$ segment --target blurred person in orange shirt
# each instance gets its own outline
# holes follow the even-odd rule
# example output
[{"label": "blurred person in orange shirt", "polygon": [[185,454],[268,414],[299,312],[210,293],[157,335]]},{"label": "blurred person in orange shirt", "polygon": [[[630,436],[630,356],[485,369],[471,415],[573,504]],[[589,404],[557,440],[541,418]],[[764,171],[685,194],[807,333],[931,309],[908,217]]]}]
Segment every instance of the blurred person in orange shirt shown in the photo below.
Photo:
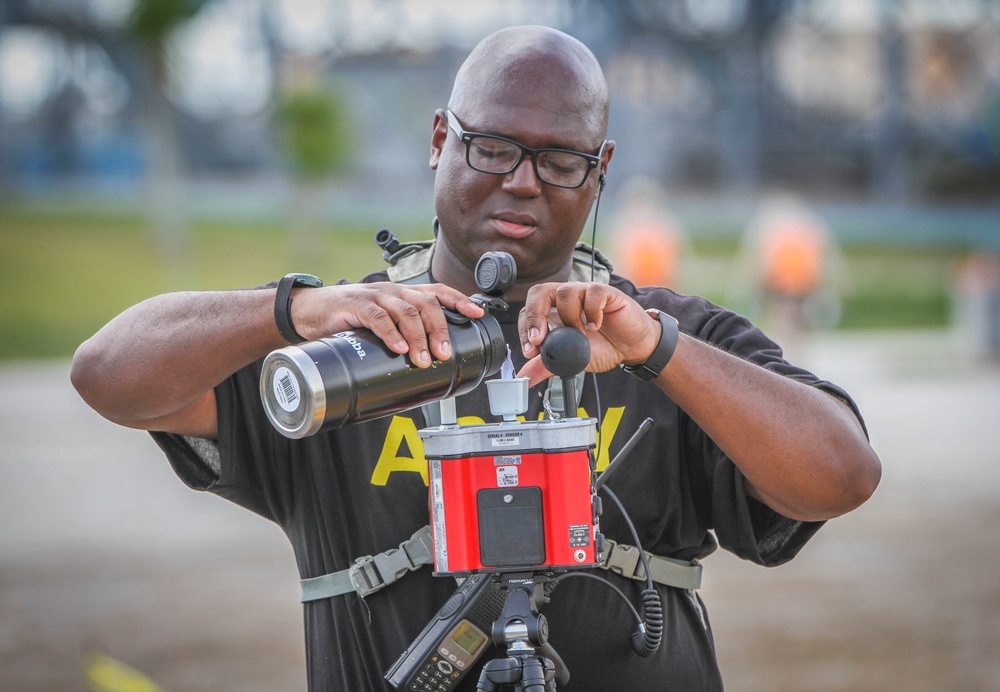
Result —
[{"label": "blurred person in orange shirt", "polygon": [[611,225],[613,241],[612,251],[614,264],[620,273],[631,278],[637,286],[666,286],[677,289],[681,283],[682,259],[688,255],[686,237],[682,224],[667,208],[663,189],[654,179],[638,175],[626,181],[623,187],[622,206]]},{"label": "blurred person in orange shirt", "polygon": [[788,352],[798,348],[803,335],[813,328],[835,325],[840,316],[840,297],[848,285],[848,276],[838,248],[825,222],[792,194],[780,193],[764,199],[748,225],[742,240],[737,270],[732,275],[740,290],[754,291],[752,301],[762,314],[762,321]]}]

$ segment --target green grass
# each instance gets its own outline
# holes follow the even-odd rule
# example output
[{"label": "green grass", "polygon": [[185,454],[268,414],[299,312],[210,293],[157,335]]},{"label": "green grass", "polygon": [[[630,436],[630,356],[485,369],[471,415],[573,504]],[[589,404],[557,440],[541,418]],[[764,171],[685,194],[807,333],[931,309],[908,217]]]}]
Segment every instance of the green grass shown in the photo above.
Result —
[{"label": "green grass", "polygon": [[[354,279],[385,265],[372,239],[377,228],[334,225],[319,232],[314,252],[296,252],[302,243],[281,223],[196,223],[187,233],[186,251],[169,260],[143,218],[128,214],[0,209],[0,359],[65,357],[116,314],[145,298],[171,290],[209,290],[253,286],[273,280],[290,271],[309,271],[332,281],[339,277]],[[843,298],[842,328],[943,326],[948,323],[950,270],[959,255],[957,250],[918,248],[847,248],[851,289]],[[701,282],[700,292],[721,301],[726,261],[736,252],[735,244],[713,240],[695,248],[699,254],[715,256],[721,274]],[[401,238],[427,237],[426,225],[418,220],[408,228],[393,228]]]},{"label": "green grass", "polygon": [[382,266],[381,251],[372,240],[376,229],[344,228],[322,232],[319,243],[325,249],[306,258],[295,252],[290,232],[277,225],[198,223],[187,234],[186,250],[169,260],[142,219],[111,215],[58,215],[0,212],[0,359],[62,357],[72,354],[76,347],[122,310],[150,296],[173,290],[210,290],[254,286],[272,281],[292,270],[310,271],[331,280],[341,277],[354,279]]},{"label": "green grass", "polygon": [[878,328],[943,327],[949,323],[951,310],[951,288],[955,264],[962,253],[956,249],[877,247],[851,249],[846,254],[849,270],[848,287],[843,302],[843,314],[840,324],[842,328]]}]

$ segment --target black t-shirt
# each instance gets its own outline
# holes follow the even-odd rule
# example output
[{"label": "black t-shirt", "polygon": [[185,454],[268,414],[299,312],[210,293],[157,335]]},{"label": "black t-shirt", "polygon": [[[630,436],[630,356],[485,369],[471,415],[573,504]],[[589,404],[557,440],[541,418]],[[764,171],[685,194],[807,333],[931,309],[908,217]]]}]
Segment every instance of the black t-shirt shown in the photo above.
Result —
[{"label": "black t-shirt", "polygon": [[[279,524],[290,539],[302,579],[350,568],[355,558],[395,547],[428,522],[427,466],[417,431],[426,425],[419,409],[294,440],[283,437],[268,423],[259,396],[260,361],[237,372],[216,388],[219,423],[218,469],[212,468],[181,436],[153,433],[180,477],[192,487],[216,493]],[[631,516],[646,551],[681,559],[704,558],[720,546],[743,558],[767,566],[789,561],[820,526],[786,519],[745,495],[742,474],[702,430],[659,389],[616,369],[586,379],[579,401],[588,416],[599,417],[598,468],[604,468],[647,416],[655,422],[609,483]],[[628,608],[603,585],[591,579],[569,579],[560,584],[543,610],[551,629],[550,641],[568,666],[571,690],[649,689],[722,690],[709,623],[700,599],[693,592],[658,585],[664,612],[664,641],[654,656],[642,659],[631,651],[628,639],[635,626]],[[308,676],[310,690],[389,690],[384,673],[456,588],[453,578],[433,576],[427,566],[363,600],[354,593],[304,604]],[[621,277],[612,276],[611,283],[644,305],[677,317],[681,330],[775,372],[825,390],[855,406],[844,391],[783,360],[780,349],[747,320],[697,297],[681,296],[666,288],[637,288]],[[457,399],[459,423],[492,422],[484,385]],[[601,531],[616,542],[633,543],[618,509],[606,501]],[[516,329],[517,305],[508,314],[498,314],[517,369],[523,364]],[[598,569],[593,572],[618,586],[638,608],[643,584]],[[536,419],[542,410],[542,385],[532,390],[527,418]],[[475,690],[478,672],[472,671],[458,689]],[[383,271],[363,281],[387,280]]]}]

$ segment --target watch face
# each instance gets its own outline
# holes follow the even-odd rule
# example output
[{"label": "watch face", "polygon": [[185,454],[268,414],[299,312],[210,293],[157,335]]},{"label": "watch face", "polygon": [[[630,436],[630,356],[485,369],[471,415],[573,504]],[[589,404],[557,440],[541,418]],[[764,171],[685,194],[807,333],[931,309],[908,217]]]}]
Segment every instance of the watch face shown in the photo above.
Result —
[{"label": "watch face", "polygon": [[643,364],[631,367],[621,365],[622,369],[638,379],[645,381],[650,381],[654,379],[658,376],[658,373],[650,369],[647,364]]},{"label": "watch face", "polygon": [[323,287],[323,281],[319,278],[313,275],[304,273],[291,273],[285,276],[288,278],[294,278],[293,286],[300,287]]}]

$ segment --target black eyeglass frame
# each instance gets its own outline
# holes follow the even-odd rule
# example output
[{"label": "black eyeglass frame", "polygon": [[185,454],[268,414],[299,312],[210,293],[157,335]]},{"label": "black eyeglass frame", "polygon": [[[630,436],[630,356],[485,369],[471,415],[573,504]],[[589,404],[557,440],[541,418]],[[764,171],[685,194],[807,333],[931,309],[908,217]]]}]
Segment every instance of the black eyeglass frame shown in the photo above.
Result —
[{"label": "black eyeglass frame", "polygon": [[[596,155],[572,150],[557,148],[542,148],[534,149],[527,147],[516,141],[502,136],[465,130],[455,114],[450,109],[446,111],[449,128],[454,131],[466,148],[466,162],[469,167],[476,171],[491,175],[506,175],[515,171],[522,162],[526,155],[530,155],[536,177],[545,184],[565,189],[577,189],[585,184],[591,171],[599,166],[608,140],[605,139]],[[537,153],[552,152],[577,155],[587,160],[588,167],[579,183],[575,185],[565,185],[548,181],[539,172],[537,162]],[[517,147],[520,151],[519,157],[507,171],[489,171],[478,168],[471,163],[470,147],[474,137],[482,137],[502,141]]]}]

